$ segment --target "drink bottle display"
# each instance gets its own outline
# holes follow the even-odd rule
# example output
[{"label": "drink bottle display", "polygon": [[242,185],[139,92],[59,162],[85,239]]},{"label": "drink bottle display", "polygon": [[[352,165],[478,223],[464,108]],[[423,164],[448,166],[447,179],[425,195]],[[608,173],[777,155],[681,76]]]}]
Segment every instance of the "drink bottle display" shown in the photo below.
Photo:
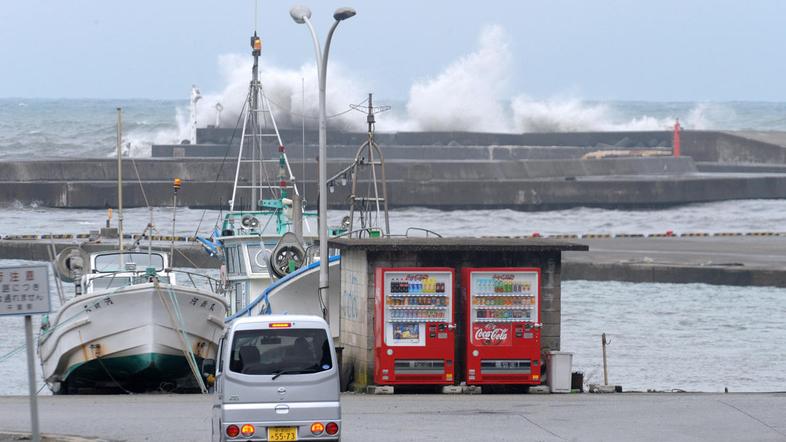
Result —
[{"label": "drink bottle display", "polygon": [[378,268],[375,272],[375,287],[376,308],[374,319],[375,353],[375,381],[378,385],[401,384],[427,384],[444,385],[453,384],[454,378],[455,345],[454,302],[454,270],[449,268]]},{"label": "drink bottle display", "polygon": [[465,268],[462,272],[462,287],[466,288],[465,341],[465,380],[468,385],[481,384],[540,384],[540,314],[539,310],[540,290],[540,268]]}]

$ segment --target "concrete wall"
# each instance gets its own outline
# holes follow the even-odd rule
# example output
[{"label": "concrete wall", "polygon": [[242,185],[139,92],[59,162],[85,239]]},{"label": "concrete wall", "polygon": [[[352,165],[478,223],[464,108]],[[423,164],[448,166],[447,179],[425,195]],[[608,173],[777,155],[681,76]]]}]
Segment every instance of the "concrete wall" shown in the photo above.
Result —
[{"label": "concrete wall", "polygon": [[[672,137],[671,131],[571,132],[516,133],[452,132],[376,132],[375,137],[379,145],[416,146],[487,146],[493,145],[514,146],[567,146],[594,147],[606,145],[621,147],[671,147]],[[239,145],[240,137],[239,131],[229,128],[198,128],[197,133],[198,143],[221,145]],[[367,136],[366,132],[344,132],[328,127],[328,144],[358,146],[366,140]],[[283,141],[288,146],[301,145],[303,137],[300,129],[281,129],[280,133]],[[308,130],[305,134],[305,145],[316,145],[318,141],[318,131]]]},{"label": "concrete wall", "polygon": [[[504,159],[505,150],[496,151],[498,157],[488,157],[489,149],[500,146],[512,153],[511,158],[536,159],[577,158],[589,151],[608,148],[657,148],[668,149],[672,146],[673,132],[663,131],[569,132],[505,134],[493,133],[446,132],[415,132],[377,133],[377,140],[393,158],[441,159],[446,157],[444,150],[451,149],[450,157],[459,159],[479,159],[483,158]],[[773,136],[759,133],[683,130],[681,134],[682,155],[692,156],[696,161],[767,163],[786,163],[786,150],[784,146],[784,138],[777,133]],[[239,137],[232,138],[232,129],[198,129],[198,138],[205,147],[180,145],[183,155],[225,155],[227,144],[239,145]],[[352,157],[356,148],[365,140],[365,133],[349,133],[331,130],[327,141],[335,147],[330,150],[337,157]],[[307,156],[312,158],[316,155],[317,133],[309,130],[306,134]],[[296,130],[282,131],[282,137],[293,147],[301,144],[301,132]],[[162,146],[153,148],[154,156],[172,156],[173,146]],[[301,150],[296,147],[293,152]]]},{"label": "concrete wall", "polygon": [[342,303],[340,344],[344,347],[344,365],[351,373],[357,390],[373,383],[374,373],[375,270],[379,267],[451,267],[456,269],[456,321],[458,325],[456,337],[456,383],[464,380],[465,355],[464,350],[466,317],[460,277],[460,270],[465,267],[541,267],[541,319],[543,326],[541,333],[541,343],[543,352],[560,349],[561,314],[561,268],[559,252],[506,252],[494,253],[466,250],[461,252],[417,251],[403,252],[399,251],[385,252],[368,251],[356,249],[346,249],[342,252]]},{"label": "concrete wall", "polygon": [[[424,180],[396,180],[387,182],[390,208],[415,206],[447,210],[506,208],[516,210],[550,210],[577,207],[630,208],[657,208],[689,203],[731,200],[735,199],[786,198],[786,176],[684,176],[646,178],[642,176],[538,179],[513,179],[494,181],[484,179]],[[18,202],[29,204],[33,202],[46,207],[81,208],[97,208],[116,207],[116,183],[108,181],[98,182],[31,182],[0,185],[0,205]],[[225,208],[233,185],[229,182],[185,182],[177,197],[180,205],[195,208]],[[170,182],[144,182],[146,197],[152,206],[171,206],[172,189]],[[124,186],[124,207],[145,207],[145,200],[138,183],[126,182]],[[348,209],[346,200],[350,187],[339,187],[329,196],[328,205],[334,209]],[[306,184],[306,199],[313,208],[316,201],[316,183],[311,181]],[[248,198],[240,196],[237,200],[247,206]]]},{"label": "concrete wall", "polygon": [[[458,160],[448,156],[440,161],[430,162],[415,160],[390,160],[385,163],[387,177],[391,180],[453,180],[472,179],[495,180],[582,176],[636,175],[679,175],[697,172],[691,158],[656,157],[644,158],[613,158],[593,160],[562,159],[558,160]],[[82,182],[117,181],[116,160],[98,160],[14,161],[0,162],[0,176],[4,182]],[[175,176],[186,182],[234,181],[236,166],[235,160],[190,159],[141,159],[135,161],[136,167],[129,160],[123,163],[123,175],[125,183],[138,185],[137,176],[144,182],[170,183]],[[317,173],[317,163],[312,161],[291,160],[291,168],[300,181],[313,181]],[[328,174],[333,175],[351,163],[351,159],[343,161],[336,159],[328,162]],[[278,162],[265,164],[265,175],[275,178],[279,174]],[[243,163],[240,172],[241,180],[250,177],[249,163]]]}]

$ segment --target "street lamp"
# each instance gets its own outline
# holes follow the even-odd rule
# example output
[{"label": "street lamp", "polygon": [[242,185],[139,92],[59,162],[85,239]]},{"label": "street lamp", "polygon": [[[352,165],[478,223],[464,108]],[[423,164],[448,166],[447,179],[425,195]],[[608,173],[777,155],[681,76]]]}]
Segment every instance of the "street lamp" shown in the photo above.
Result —
[{"label": "street lamp", "polygon": [[328,33],[325,43],[324,50],[320,50],[320,45],[314,28],[310,20],[311,12],[307,6],[297,5],[290,9],[290,15],[297,24],[306,24],[312,37],[316,57],[319,85],[319,166],[318,170],[319,188],[319,224],[318,228],[320,261],[319,282],[319,294],[325,305],[325,318],[329,323],[329,297],[327,291],[329,285],[328,276],[328,267],[329,263],[328,250],[327,215],[327,165],[326,142],[326,84],[327,64],[332,37],[336,28],[340,22],[356,15],[356,10],[346,7],[337,9],[332,16],[335,20]]}]

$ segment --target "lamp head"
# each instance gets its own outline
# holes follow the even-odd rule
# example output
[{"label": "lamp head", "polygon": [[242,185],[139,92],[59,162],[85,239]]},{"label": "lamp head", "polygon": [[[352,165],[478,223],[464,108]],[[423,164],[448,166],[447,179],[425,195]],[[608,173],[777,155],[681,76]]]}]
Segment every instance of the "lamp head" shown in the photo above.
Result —
[{"label": "lamp head", "polygon": [[335,20],[340,21],[350,18],[356,15],[356,11],[352,8],[347,7],[338,8],[334,13],[333,16]]},{"label": "lamp head", "polygon": [[301,24],[305,23],[305,19],[310,19],[311,15],[311,11],[308,7],[301,5],[294,5],[290,10],[290,14],[292,18],[296,23]]}]

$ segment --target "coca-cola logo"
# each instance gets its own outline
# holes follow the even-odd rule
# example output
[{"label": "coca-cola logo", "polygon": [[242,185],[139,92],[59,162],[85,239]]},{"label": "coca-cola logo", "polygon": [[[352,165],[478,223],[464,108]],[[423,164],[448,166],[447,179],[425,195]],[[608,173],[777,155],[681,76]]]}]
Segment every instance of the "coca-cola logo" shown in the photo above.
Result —
[{"label": "coca-cola logo", "polygon": [[505,345],[510,343],[510,326],[498,326],[492,323],[491,323],[480,326],[476,325],[474,332],[474,337],[476,341],[480,341],[484,345]]}]

